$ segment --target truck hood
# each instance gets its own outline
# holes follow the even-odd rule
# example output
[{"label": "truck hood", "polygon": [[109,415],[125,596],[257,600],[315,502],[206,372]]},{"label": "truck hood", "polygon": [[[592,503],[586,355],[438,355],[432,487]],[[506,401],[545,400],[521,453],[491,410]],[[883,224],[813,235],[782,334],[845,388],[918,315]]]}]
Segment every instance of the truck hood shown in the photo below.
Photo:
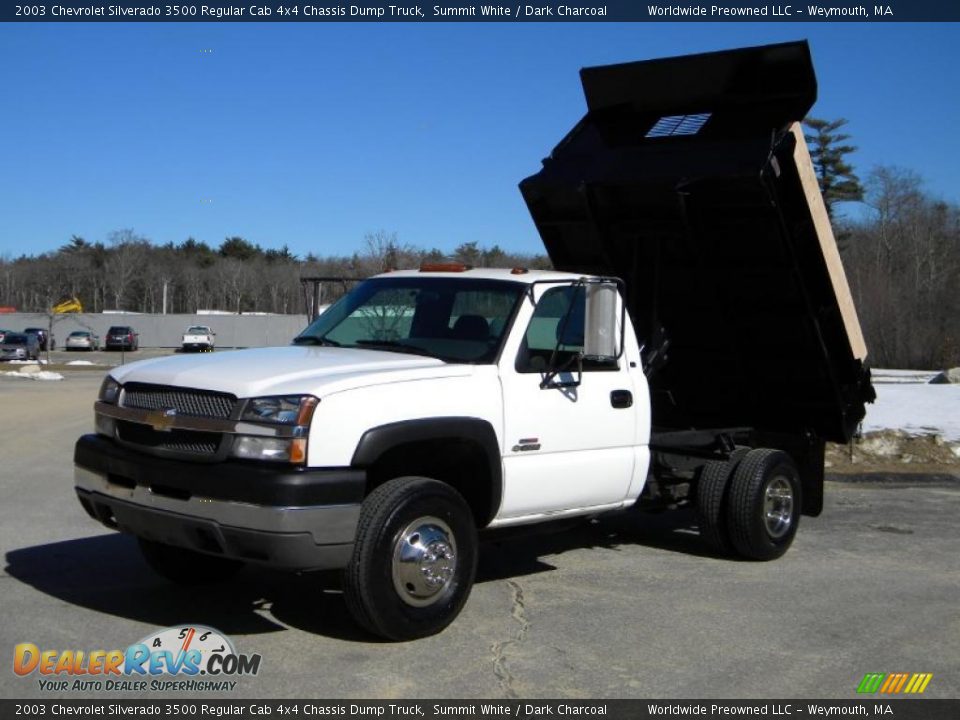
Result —
[{"label": "truck hood", "polygon": [[233,351],[204,355],[186,355],[158,358],[138,362],[112,370],[111,375],[122,384],[131,381],[228,392],[240,397],[293,393],[313,393],[319,396],[348,389],[376,384],[471,374],[471,366],[450,364],[433,358],[362,349],[288,346]]}]

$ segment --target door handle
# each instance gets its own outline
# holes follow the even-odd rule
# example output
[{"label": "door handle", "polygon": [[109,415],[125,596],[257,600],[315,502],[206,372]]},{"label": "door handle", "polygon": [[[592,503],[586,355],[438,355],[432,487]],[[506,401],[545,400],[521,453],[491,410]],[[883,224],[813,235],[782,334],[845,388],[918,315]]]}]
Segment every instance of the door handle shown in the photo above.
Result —
[{"label": "door handle", "polygon": [[610,400],[612,408],[622,409],[631,407],[633,403],[632,393],[628,390],[613,390],[610,394]]}]

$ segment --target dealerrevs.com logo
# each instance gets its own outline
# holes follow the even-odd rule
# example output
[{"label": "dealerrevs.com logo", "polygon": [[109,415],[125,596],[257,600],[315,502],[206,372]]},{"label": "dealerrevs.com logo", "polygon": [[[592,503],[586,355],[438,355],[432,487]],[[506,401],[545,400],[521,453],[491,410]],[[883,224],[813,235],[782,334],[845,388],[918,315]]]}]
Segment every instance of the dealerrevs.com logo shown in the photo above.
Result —
[{"label": "dealerrevs.com logo", "polygon": [[14,647],[14,673],[21,677],[38,676],[39,690],[55,692],[70,691],[231,691],[236,688],[238,676],[254,676],[260,671],[261,655],[238,654],[232,641],[217,630],[206,626],[193,625],[170,627],[154,632],[123,650],[75,650],[42,649],[33,643],[20,643]]}]

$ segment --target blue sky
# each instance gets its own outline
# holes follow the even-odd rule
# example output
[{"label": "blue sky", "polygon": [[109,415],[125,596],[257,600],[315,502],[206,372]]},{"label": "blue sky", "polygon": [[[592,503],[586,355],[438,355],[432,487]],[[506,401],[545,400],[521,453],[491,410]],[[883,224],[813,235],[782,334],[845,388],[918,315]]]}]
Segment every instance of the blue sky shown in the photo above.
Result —
[{"label": "blue sky", "polygon": [[101,242],[114,230],[128,227],[158,243],[180,242],[190,236],[216,246],[227,236],[240,235],[267,248],[288,245],[295,254],[347,254],[362,247],[364,233],[384,229],[408,244],[449,250],[466,241],[532,253],[542,248],[516,187],[585,111],[577,70],[585,66],[805,38],[810,40],[820,88],[814,115],[846,118],[859,150],[852,158],[862,178],[875,164],[896,164],[920,173],[932,194],[960,203],[960,85],[954,76],[960,63],[960,24],[691,24],[512,24],[176,23],[0,24],[0,258],[53,251],[75,234]]}]

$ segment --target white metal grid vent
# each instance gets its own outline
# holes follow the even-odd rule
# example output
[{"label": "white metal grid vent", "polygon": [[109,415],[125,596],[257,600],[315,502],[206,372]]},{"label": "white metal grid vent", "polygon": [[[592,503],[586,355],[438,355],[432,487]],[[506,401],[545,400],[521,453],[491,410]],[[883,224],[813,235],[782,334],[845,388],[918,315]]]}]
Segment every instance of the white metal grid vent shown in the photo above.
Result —
[{"label": "white metal grid vent", "polygon": [[694,114],[667,116],[661,117],[646,134],[646,138],[653,138],[688,135],[695,135],[711,117],[711,113]]}]

